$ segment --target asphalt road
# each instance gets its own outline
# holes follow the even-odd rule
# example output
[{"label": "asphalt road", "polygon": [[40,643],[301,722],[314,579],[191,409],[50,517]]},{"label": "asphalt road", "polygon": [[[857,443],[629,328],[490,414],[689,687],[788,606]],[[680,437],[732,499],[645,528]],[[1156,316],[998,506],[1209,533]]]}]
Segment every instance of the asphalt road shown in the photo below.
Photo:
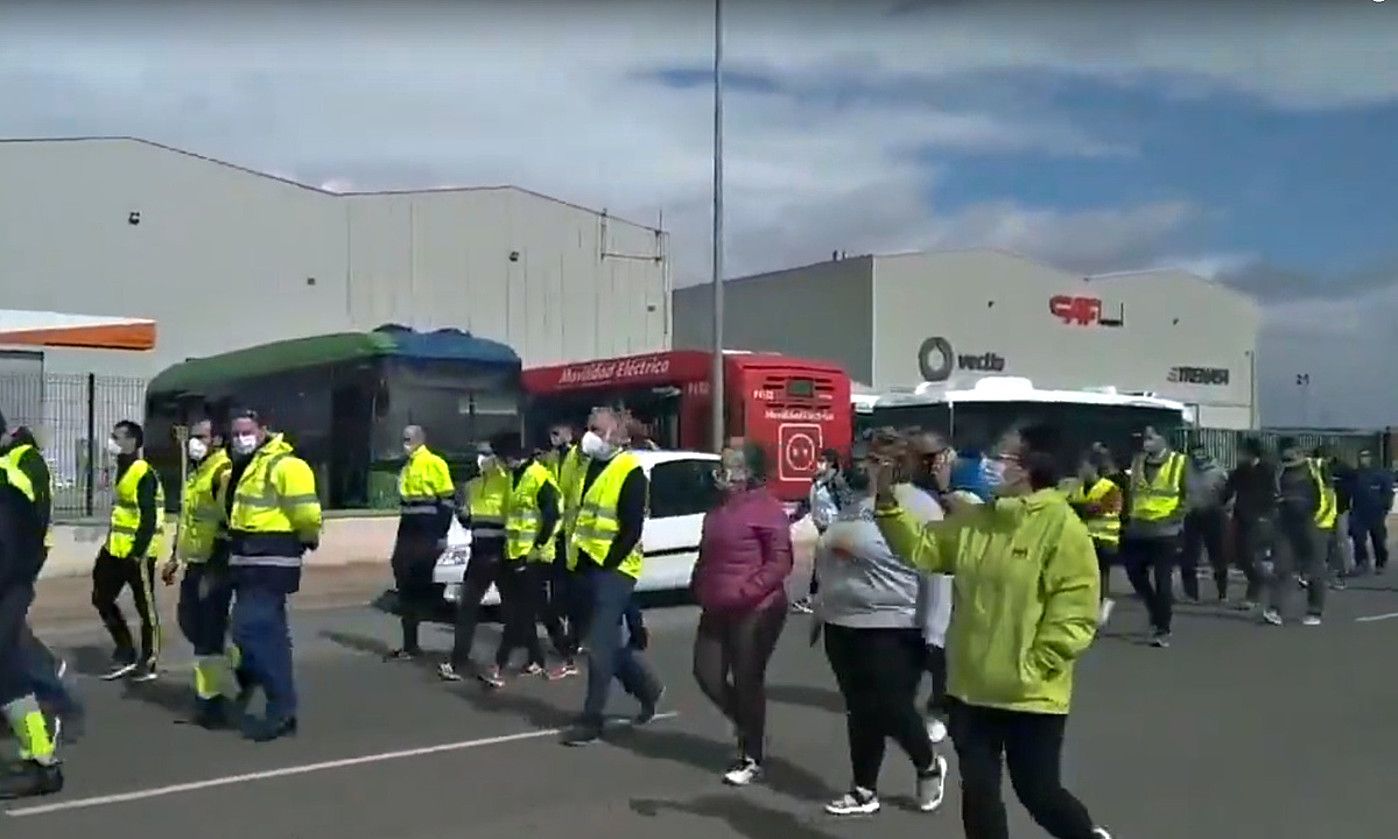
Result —
[{"label": "asphalt road", "polygon": [[[689,606],[652,610],[653,660],[670,685],[665,709],[676,714],[645,729],[619,731],[611,743],[584,749],[561,748],[554,733],[580,705],[581,681],[518,680],[494,695],[473,684],[443,686],[424,665],[383,663],[379,656],[397,629],[393,618],[366,607],[301,612],[296,616],[298,671],[303,703],[300,737],[260,746],[177,722],[187,712],[187,647],[171,654],[165,679],[144,687],[81,681],[91,716],[85,738],[65,750],[68,787],[60,796],[12,803],[0,816],[0,835],[10,839],[120,835],[159,839],[309,839],[423,839],[452,836],[639,839],[732,836],[802,839],[865,835],[872,827],[883,837],[961,836],[955,783],[941,812],[925,816],[907,808],[913,780],[904,756],[891,748],[883,774],[884,812],[874,817],[842,821],[823,815],[820,805],[848,783],[841,704],[822,654],[806,646],[807,618],[792,617],[770,673],[772,756],[769,784],[735,792],[717,780],[731,753],[726,725],[706,706],[688,673],[694,611]],[[1125,632],[1145,623],[1139,607],[1126,603],[1082,664],[1065,761],[1067,782],[1119,839],[1178,839],[1182,837],[1379,839],[1398,831],[1398,796],[1392,795],[1398,700],[1398,577],[1376,578],[1333,598],[1323,628],[1264,628],[1233,613],[1185,606],[1171,651],[1152,650]],[[98,633],[62,640],[80,671],[95,672],[108,651]],[[1007,788],[1014,836],[1041,836]],[[443,628],[425,633],[428,648],[445,649],[449,639]],[[618,692],[612,709],[629,715],[634,705]],[[495,638],[488,630],[477,647],[484,654]]]}]

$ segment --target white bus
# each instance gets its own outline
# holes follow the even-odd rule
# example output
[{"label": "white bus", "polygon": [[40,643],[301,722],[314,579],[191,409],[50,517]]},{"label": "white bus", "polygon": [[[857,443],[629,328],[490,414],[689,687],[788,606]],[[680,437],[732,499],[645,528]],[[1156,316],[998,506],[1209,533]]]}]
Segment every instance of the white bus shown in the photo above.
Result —
[{"label": "white bus", "polygon": [[1026,378],[990,376],[966,386],[925,383],[913,389],[851,396],[856,437],[878,427],[916,427],[948,433],[955,446],[966,451],[986,451],[1010,427],[1028,422],[1049,422],[1061,428],[1069,444],[1082,451],[1095,442],[1105,443],[1125,464],[1134,450],[1139,433],[1148,425],[1168,436],[1177,429],[1194,424],[1196,411],[1184,403],[1147,394],[1122,393],[1110,387],[1075,390],[1038,389]]}]

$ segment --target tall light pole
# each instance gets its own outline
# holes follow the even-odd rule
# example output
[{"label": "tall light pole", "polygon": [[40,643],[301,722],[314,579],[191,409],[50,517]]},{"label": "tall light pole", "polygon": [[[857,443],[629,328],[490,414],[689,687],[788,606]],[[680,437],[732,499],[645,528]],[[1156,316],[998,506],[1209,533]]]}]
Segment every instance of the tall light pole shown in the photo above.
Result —
[{"label": "tall light pole", "polygon": [[1309,373],[1298,373],[1296,376],[1296,385],[1300,389],[1301,401],[1302,427],[1308,426],[1309,422],[1309,389],[1311,378]]},{"label": "tall light pole", "polygon": [[722,131],[723,125],[722,92],[722,0],[714,0],[714,100],[712,274],[712,352],[710,382],[712,437],[715,451],[721,450],[724,442],[725,410],[724,389],[724,363],[723,238],[723,167]]}]

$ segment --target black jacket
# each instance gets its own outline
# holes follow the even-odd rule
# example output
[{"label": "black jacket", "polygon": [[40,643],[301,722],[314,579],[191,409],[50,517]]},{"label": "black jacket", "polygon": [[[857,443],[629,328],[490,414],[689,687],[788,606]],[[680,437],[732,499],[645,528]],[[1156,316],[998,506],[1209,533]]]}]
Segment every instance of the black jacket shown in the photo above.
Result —
[{"label": "black jacket", "polygon": [[1249,522],[1272,517],[1275,511],[1278,491],[1276,471],[1273,465],[1263,459],[1255,464],[1241,463],[1232,470],[1225,485],[1223,500],[1225,504],[1231,499],[1234,503],[1234,515]]},{"label": "black jacket", "polygon": [[[39,451],[32,448],[19,458],[18,467],[28,479],[33,489],[34,497],[32,501],[22,492],[8,483],[0,471],[0,588],[11,584],[32,585],[36,579],[46,557],[45,539],[51,520],[51,481],[48,467]],[[0,456],[7,455],[12,447],[0,450]]]}]

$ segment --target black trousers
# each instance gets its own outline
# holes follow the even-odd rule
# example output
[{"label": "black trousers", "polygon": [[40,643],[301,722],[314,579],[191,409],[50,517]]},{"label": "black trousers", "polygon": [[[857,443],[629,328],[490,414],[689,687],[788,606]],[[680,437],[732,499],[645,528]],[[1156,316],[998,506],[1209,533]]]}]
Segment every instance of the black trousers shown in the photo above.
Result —
[{"label": "black trousers", "polygon": [[1225,548],[1225,538],[1227,527],[1226,515],[1222,509],[1195,510],[1187,514],[1183,524],[1183,539],[1180,560],[1182,589],[1190,599],[1198,599],[1200,595],[1197,570],[1201,553],[1207,551],[1209,562],[1213,570],[1219,599],[1226,599],[1228,583],[1228,563]]},{"label": "black trousers", "polygon": [[[1269,519],[1234,516],[1232,520],[1232,559],[1234,564],[1242,570],[1247,580],[1246,599],[1252,602],[1260,601],[1263,591],[1264,581],[1260,565],[1270,554],[1274,532],[1272,523]],[[1227,593],[1221,588],[1221,593]]]},{"label": "black trousers", "polygon": [[124,661],[136,661],[136,653],[132,635],[117,601],[123,589],[129,587],[140,621],[141,662],[153,665],[158,657],[160,646],[160,626],[154,587],[156,561],[153,556],[138,559],[113,557],[103,548],[98,554],[93,572],[92,602],[115,644],[117,657]]},{"label": "black trousers", "polygon": [[968,705],[952,700],[950,731],[959,760],[962,790],[962,817],[965,839],[1007,839],[1009,835],[1006,812],[1001,795],[1003,765],[1008,765],[1011,783],[1016,794],[1037,824],[1056,839],[1093,839],[1094,824],[1084,805],[1061,785],[1061,755],[1067,716],[1061,715],[1026,713]]},{"label": "black trousers", "polygon": [[919,774],[930,770],[934,760],[934,752],[925,724],[916,706],[916,694],[924,668],[926,648],[919,629],[862,629],[826,624],[824,630],[825,650],[845,702],[848,740],[854,785],[875,792],[888,738],[892,739],[906,752]]},{"label": "black trousers", "polygon": [[1356,566],[1367,566],[1369,562],[1369,543],[1372,542],[1375,567],[1381,569],[1387,567],[1389,556],[1387,541],[1388,536],[1385,518],[1381,517],[1373,520],[1359,520],[1351,514],[1350,527],[1350,535],[1353,541]]},{"label": "black trousers", "polygon": [[928,715],[941,719],[946,715],[948,698],[947,689],[948,681],[946,652],[944,648],[933,644],[927,644],[926,649],[925,670],[931,677],[932,689],[927,701],[926,708]]},{"label": "black trousers", "polygon": [[1118,544],[1105,543],[1094,539],[1094,547],[1098,563],[1100,582],[1100,597],[1103,601],[1111,596],[1111,569],[1113,564],[1117,562],[1120,550]]},{"label": "black trousers", "polygon": [[435,537],[399,533],[390,562],[392,569],[398,598],[403,650],[415,653],[419,651],[419,626],[422,620],[429,617],[436,598],[432,579],[434,567],[441,552]]},{"label": "black trousers", "polygon": [[503,630],[495,658],[496,665],[503,669],[508,667],[513,651],[522,647],[527,651],[527,664],[541,666],[545,663],[543,650],[537,630],[540,603],[537,576],[530,573],[529,563],[522,559],[504,561],[499,568],[495,582],[501,598]]},{"label": "black trousers", "polygon": [[1137,538],[1122,540],[1122,555],[1130,581],[1135,590],[1142,598],[1147,608],[1153,629],[1164,634],[1171,631],[1174,598],[1173,587],[1173,575],[1178,553],[1177,540],[1173,537]]},{"label": "black trousers", "polygon": [[693,650],[693,674],[703,693],[738,728],[740,749],[743,755],[760,763],[764,758],[766,707],[765,678],[767,667],[787,619],[786,603],[783,598],[776,606],[759,610],[732,613],[706,611],[701,614]]},{"label": "black trousers", "polygon": [[26,621],[27,614],[34,597],[34,586],[26,584],[6,584],[0,591],[0,707],[31,694],[34,687],[29,675],[24,653],[29,634]]},{"label": "black trousers", "polygon": [[193,646],[196,656],[211,656],[224,654],[230,621],[230,610],[233,594],[231,575],[229,569],[204,563],[190,563],[186,568],[180,588],[180,597],[177,609],[177,622],[186,639]]},{"label": "black trousers", "polygon": [[453,645],[450,660],[453,666],[458,668],[468,666],[472,659],[472,653],[482,600],[497,578],[502,559],[503,543],[498,540],[484,540],[473,543],[456,611]]}]

